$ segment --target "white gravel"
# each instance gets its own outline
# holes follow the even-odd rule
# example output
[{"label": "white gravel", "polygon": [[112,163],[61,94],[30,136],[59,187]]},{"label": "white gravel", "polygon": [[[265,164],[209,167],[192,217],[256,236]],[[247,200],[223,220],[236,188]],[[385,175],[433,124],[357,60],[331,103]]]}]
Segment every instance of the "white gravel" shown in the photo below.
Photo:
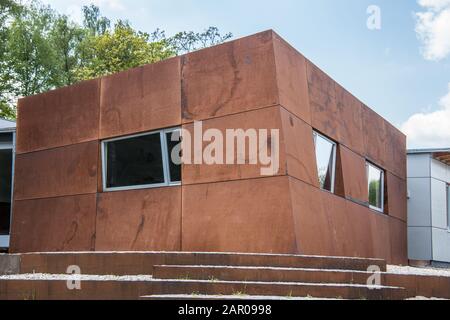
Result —
[{"label": "white gravel", "polygon": [[435,276],[450,277],[450,269],[446,269],[427,267],[422,268],[414,267],[410,267],[408,266],[404,267],[400,266],[388,265],[387,268],[387,273],[400,274],[422,275],[427,276]]},{"label": "white gravel", "polygon": [[141,298],[154,299],[191,300],[283,300],[281,301],[288,300],[298,301],[307,300],[345,300],[343,299],[331,299],[325,298],[303,297],[293,297],[271,296],[264,296],[242,295],[150,295],[148,296],[144,296]]},{"label": "white gravel", "polygon": [[447,301],[446,299],[436,298],[432,298],[422,297],[421,296],[417,297],[408,299],[405,300],[438,300]]},{"label": "white gravel", "polygon": [[[75,279],[83,281],[149,281],[153,280],[152,275],[138,275],[132,276],[128,275],[124,276],[106,275],[77,275],[77,276],[66,274],[52,274],[34,273],[32,274],[4,275],[0,275],[0,280],[71,280]],[[450,277],[450,269],[433,268],[429,267],[424,268],[387,265],[387,273],[398,274],[409,274],[414,275],[435,276]]]},{"label": "white gravel", "polygon": [[80,275],[58,274],[49,274],[36,273],[32,274],[3,275],[0,276],[0,280],[60,280],[65,281],[69,280],[90,281],[152,281],[153,277],[150,275],[123,276],[105,275]]}]

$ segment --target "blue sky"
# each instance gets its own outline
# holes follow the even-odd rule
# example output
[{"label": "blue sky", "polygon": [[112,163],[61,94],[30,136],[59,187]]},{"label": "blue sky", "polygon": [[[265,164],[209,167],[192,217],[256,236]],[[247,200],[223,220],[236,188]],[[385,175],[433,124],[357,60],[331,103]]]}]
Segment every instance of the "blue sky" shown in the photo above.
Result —
[{"label": "blue sky", "polygon": [[[148,0],[43,0],[61,12],[71,14],[75,20],[80,19],[79,6],[92,2],[99,5],[105,15],[114,19],[128,19],[135,28],[150,32],[160,27],[170,35],[178,31],[189,30],[200,31],[211,25],[217,26],[224,32],[232,32],[236,38],[268,29],[273,29],[337,81],[377,112],[408,134],[410,147],[450,147],[450,0],[276,0],[215,0],[166,0],[162,1]],[[381,11],[381,30],[369,30],[366,23],[369,17],[366,9],[371,5],[377,5]]]}]

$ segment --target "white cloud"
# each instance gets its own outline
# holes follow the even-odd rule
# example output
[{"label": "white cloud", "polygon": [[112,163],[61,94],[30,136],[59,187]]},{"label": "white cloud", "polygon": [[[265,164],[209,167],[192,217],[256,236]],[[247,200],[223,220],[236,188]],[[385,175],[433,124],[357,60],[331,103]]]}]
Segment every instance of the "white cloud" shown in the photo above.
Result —
[{"label": "white cloud", "polygon": [[[123,6],[122,0],[67,0],[69,1],[65,1],[65,5],[69,4],[71,6],[77,6],[81,7],[85,5],[88,5],[93,4],[97,6],[114,10],[120,10],[124,9],[124,4]],[[43,2],[53,5],[58,4],[56,3],[61,3],[61,0],[44,0]]]},{"label": "white cloud", "polygon": [[418,0],[419,4],[424,7],[428,7],[434,10],[440,10],[445,7],[450,5],[450,0]]},{"label": "white cloud", "polygon": [[124,6],[121,0],[93,0],[91,1],[79,1],[82,2],[87,2],[87,3],[91,2],[100,7],[105,6],[103,7],[107,7],[113,10],[123,10],[124,8]]},{"label": "white cloud", "polygon": [[426,11],[416,13],[416,32],[423,45],[422,49],[422,53],[425,59],[438,61],[447,57],[450,53],[450,0],[418,0],[418,4]]},{"label": "white cloud", "polygon": [[42,2],[50,5],[56,9],[60,12],[71,16],[74,20],[78,22],[82,22],[82,16],[81,7],[92,4],[98,6],[101,10],[121,11],[125,9],[125,4],[124,6],[123,0],[69,0],[65,1],[57,0],[42,0]]},{"label": "white cloud", "polygon": [[440,109],[433,112],[424,112],[418,113],[410,117],[402,126],[402,130],[408,137],[408,144],[409,148],[445,148],[450,147],[450,82],[448,86],[449,93],[439,100]]}]

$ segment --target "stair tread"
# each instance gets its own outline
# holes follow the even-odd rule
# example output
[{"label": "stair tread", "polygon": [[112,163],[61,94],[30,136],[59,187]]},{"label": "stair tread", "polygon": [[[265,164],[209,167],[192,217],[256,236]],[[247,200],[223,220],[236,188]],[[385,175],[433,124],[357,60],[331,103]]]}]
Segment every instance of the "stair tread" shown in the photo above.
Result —
[{"label": "stair tread", "polygon": [[[88,276],[90,277],[81,277],[80,280],[86,282],[129,282],[134,283],[138,282],[157,283],[178,283],[182,284],[191,283],[214,284],[234,284],[257,285],[270,285],[293,286],[320,287],[359,288],[365,288],[369,289],[368,285],[345,283],[317,283],[295,282],[265,281],[248,281],[238,280],[234,281],[224,280],[213,280],[191,279],[159,279],[155,278],[141,279],[106,279],[102,277]],[[42,277],[42,275],[36,275],[36,277],[30,277],[30,275],[15,275],[13,276],[0,278],[0,281],[58,281],[66,281],[74,278],[69,275],[47,275],[50,277]],[[387,286],[375,286],[373,289],[379,290],[384,289],[405,289],[401,287]]]},{"label": "stair tread", "polygon": [[331,256],[309,255],[287,254],[279,254],[257,253],[239,253],[217,252],[206,252],[208,253],[202,252],[166,252],[175,255],[191,255],[193,254],[199,256],[218,256],[223,255],[221,256],[244,257],[253,257],[251,256],[260,257],[286,257],[301,258],[334,259],[338,260],[359,261],[368,261],[385,262],[385,259],[371,258],[352,257],[336,256]]},{"label": "stair tread", "polygon": [[88,255],[121,254],[130,254],[134,255],[149,254],[160,254],[183,255],[210,255],[212,256],[217,255],[240,256],[257,256],[280,257],[294,257],[317,258],[331,258],[351,260],[357,260],[380,261],[380,262],[385,261],[384,259],[374,258],[353,257],[337,256],[331,256],[292,254],[283,254],[261,253],[250,253],[228,252],[200,252],[192,251],[194,252],[184,251],[180,252],[174,251],[93,251],[85,251],[87,252],[80,251],[75,252],[38,252],[15,254],[25,256],[34,255],[49,255],[53,256],[64,255]]},{"label": "stair tread", "polygon": [[[361,284],[337,283],[317,283],[295,282],[288,282],[266,281],[245,281],[239,280],[235,281],[221,280],[213,280],[191,279],[153,279],[152,282],[175,283],[185,283],[224,284],[239,284],[262,285],[275,285],[296,286],[319,287],[329,287],[352,288],[365,288],[369,289],[369,286]],[[372,288],[376,290],[385,289],[405,289],[401,287],[387,286],[375,286]]]},{"label": "stair tread", "polygon": [[[327,272],[348,273],[350,272],[364,274],[374,274],[371,272],[359,270],[347,269],[328,269],[324,268],[290,267],[284,267],[262,266],[251,266],[229,265],[155,265],[154,268],[168,268],[191,269],[225,269],[248,270],[262,270],[285,271],[299,271],[322,272]],[[379,271],[382,273],[387,273],[385,272]]]}]

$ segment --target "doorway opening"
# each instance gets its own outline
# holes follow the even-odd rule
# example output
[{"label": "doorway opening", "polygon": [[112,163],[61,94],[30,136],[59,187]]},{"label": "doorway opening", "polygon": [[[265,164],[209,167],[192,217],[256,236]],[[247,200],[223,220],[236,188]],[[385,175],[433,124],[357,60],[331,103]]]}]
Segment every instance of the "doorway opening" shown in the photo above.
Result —
[{"label": "doorway opening", "polygon": [[14,154],[14,133],[9,132],[5,133],[0,133],[0,251],[9,248],[11,222],[12,204],[12,198]]}]

